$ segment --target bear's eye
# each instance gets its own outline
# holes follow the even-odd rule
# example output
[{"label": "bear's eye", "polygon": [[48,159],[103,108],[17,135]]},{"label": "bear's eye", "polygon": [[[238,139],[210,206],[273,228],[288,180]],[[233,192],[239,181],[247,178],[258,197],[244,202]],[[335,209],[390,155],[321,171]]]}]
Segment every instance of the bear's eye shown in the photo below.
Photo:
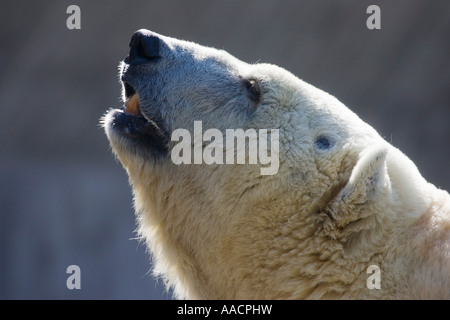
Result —
[{"label": "bear's eye", "polygon": [[314,143],[317,149],[318,148],[320,150],[325,150],[329,149],[333,146],[333,142],[327,136],[321,135],[316,138]]},{"label": "bear's eye", "polygon": [[243,82],[245,88],[248,96],[253,102],[259,102],[261,94],[261,90],[258,81],[255,79],[244,79]]}]

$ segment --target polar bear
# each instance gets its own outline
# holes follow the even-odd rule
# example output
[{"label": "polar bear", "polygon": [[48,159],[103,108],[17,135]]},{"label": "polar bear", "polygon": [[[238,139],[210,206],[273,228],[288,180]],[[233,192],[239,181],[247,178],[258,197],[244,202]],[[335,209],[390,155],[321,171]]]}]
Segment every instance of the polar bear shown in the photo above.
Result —
[{"label": "polar bear", "polygon": [[[165,36],[146,30],[139,30],[132,36],[129,54],[120,66],[124,108],[108,110],[102,121],[113,151],[127,172],[133,191],[139,233],[146,242],[154,262],[154,272],[173,288],[176,298],[202,299],[450,299],[450,195],[424,180],[416,167],[404,154],[387,142],[373,129],[334,97],[304,82],[282,68],[269,64],[246,64],[224,51]],[[279,163],[276,173],[264,175],[260,170],[263,164],[191,163],[174,163],[171,152],[180,143],[171,134],[180,127],[192,134],[194,144],[200,138],[194,131],[194,123],[201,121],[203,134],[211,129],[225,134],[229,129],[272,129],[278,131],[277,152],[270,150],[276,143],[269,143],[268,151],[277,155]],[[209,146],[208,139],[202,139],[200,152]],[[245,145],[247,159],[251,150]]]}]

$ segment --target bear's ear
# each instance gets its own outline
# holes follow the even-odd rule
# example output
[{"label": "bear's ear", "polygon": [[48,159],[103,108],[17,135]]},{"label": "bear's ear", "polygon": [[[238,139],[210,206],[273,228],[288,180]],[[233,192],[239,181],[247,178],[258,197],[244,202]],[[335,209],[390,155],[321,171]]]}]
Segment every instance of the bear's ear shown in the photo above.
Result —
[{"label": "bear's ear", "polygon": [[371,147],[364,151],[354,167],[347,183],[328,204],[326,210],[327,214],[334,222],[335,227],[342,228],[352,222],[358,221],[368,217],[374,214],[378,201],[378,197],[382,196],[389,183],[386,164],[387,147],[383,145]]},{"label": "bear's ear", "polygon": [[386,168],[386,162],[387,148],[384,146],[376,146],[364,151],[361,157],[358,161],[353,169],[347,185],[342,189],[337,200],[349,203],[360,204],[370,201],[378,195],[379,191],[383,189],[387,175]]}]

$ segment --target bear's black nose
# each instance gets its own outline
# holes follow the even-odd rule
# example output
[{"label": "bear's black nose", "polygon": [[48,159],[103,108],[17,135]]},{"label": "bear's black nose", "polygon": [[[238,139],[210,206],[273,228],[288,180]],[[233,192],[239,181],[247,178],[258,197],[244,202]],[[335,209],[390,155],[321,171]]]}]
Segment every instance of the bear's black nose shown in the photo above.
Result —
[{"label": "bear's black nose", "polygon": [[124,61],[132,65],[136,65],[146,63],[161,57],[159,52],[160,50],[160,39],[149,31],[142,29],[135,32],[132,37],[129,45],[130,47],[130,51],[129,56]]}]

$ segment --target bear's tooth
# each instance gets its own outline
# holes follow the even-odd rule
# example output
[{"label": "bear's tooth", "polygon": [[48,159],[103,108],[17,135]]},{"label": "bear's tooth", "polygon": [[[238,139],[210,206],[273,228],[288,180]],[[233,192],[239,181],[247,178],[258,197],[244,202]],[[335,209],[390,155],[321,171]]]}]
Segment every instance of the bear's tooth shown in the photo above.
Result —
[{"label": "bear's tooth", "polygon": [[130,114],[139,115],[140,115],[140,110],[139,99],[137,94],[135,94],[131,97],[130,97],[126,103],[125,108],[125,112]]}]

